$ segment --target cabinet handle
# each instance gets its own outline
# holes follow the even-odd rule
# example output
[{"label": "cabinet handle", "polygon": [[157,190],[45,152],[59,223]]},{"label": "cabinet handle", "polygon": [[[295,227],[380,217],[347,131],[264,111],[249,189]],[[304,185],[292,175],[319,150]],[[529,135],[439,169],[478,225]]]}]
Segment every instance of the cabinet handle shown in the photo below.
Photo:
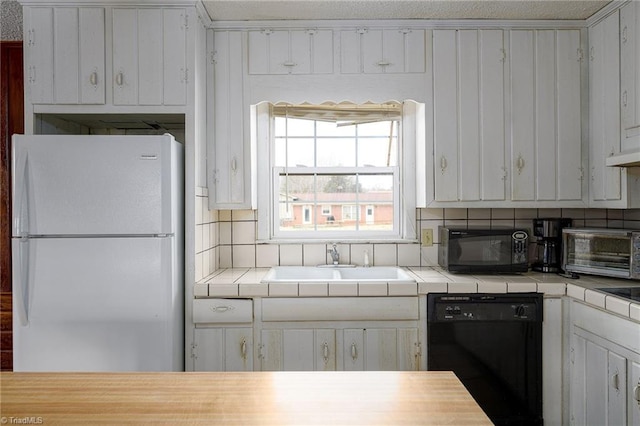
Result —
[{"label": "cabinet handle", "polygon": [[329,347],[327,342],[324,342],[322,346],[323,359],[325,364],[328,363],[329,359]]},{"label": "cabinet handle", "polygon": [[633,392],[633,397],[638,404],[640,404],[640,383],[634,387]]},{"label": "cabinet handle", "polygon": [[351,348],[351,356],[354,361],[358,358],[357,351],[357,347],[355,343],[352,343]]},{"label": "cabinet handle", "polygon": [[382,60],[378,62],[377,61],[377,65],[382,67],[391,65],[392,64],[388,61]]},{"label": "cabinet handle", "polygon": [[520,155],[517,160],[516,165],[517,170],[519,175],[521,174],[525,166],[525,162],[524,158]]},{"label": "cabinet handle", "polygon": [[247,356],[247,348],[246,339],[243,338],[243,339],[240,346],[241,357],[246,360]]},{"label": "cabinet handle", "polygon": [[233,157],[231,161],[231,170],[234,172],[238,171],[237,170],[237,162],[236,157]]},{"label": "cabinet handle", "polygon": [[98,75],[96,71],[95,71],[90,74],[89,81],[92,86],[97,86],[98,84]]},{"label": "cabinet handle", "polygon": [[447,167],[447,161],[445,156],[442,156],[440,160],[440,163],[441,173],[444,174],[445,170]]},{"label": "cabinet handle", "polygon": [[118,86],[122,86],[124,81],[124,79],[123,72],[118,72],[115,79],[116,83]]},{"label": "cabinet handle", "polygon": [[622,43],[626,43],[627,41],[627,26],[625,25],[621,33],[621,37]]},{"label": "cabinet handle", "polygon": [[627,90],[624,90],[623,94],[622,95],[622,103],[623,107],[627,108]]},{"label": "cabinet handle", "polygon": [[286,67],[295,67],[297,64],[296,63],[291,61],[286,61],[288,62],[284,62],[282,65]]},{"label": "cabinet handle", "polygon": [[210,309],[212,312],[217,313],[224,313],[228,311],[231,311],[235,309],[233,306],[224,306],[220,305],[222,306],[211,306]]},{"label": "cabinet handle", "polygon": [[617,391],[619,391],[619,374],[616,370],[616,373],[611,376],[611,387]]}]

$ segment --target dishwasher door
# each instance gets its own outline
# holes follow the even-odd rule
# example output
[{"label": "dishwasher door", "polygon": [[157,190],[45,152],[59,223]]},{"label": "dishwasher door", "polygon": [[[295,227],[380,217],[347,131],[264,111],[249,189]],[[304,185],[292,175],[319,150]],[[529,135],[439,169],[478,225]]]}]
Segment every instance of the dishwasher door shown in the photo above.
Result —
[{"label": "dishwasher door", "polygon": [[519,294],[429,294],[427,316],[427,370],[453,371],[490,418],[497,425],[542,425],[542,294],[533,293]]}]

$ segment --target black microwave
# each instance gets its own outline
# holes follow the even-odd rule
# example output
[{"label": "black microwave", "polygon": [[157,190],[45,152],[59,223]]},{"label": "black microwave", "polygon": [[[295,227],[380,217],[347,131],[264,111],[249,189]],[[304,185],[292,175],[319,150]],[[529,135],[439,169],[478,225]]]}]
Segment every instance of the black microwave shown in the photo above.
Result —
[{"label": "black microwave", "polygon": [[529,236],[527,230],[510,228],[498,228],[448,227],[439,227],[440,243],[438,253],[438,264],[450,272],[459,273],[519,273],[528,271],[528,243]]}]

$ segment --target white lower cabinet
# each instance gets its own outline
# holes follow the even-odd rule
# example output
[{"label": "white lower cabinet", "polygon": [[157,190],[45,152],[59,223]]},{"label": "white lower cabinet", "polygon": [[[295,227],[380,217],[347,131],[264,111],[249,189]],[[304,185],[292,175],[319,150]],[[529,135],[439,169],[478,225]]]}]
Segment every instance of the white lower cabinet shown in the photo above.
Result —
[{"label": "white lower cabinet", "polygon": [[191,358],[194,371],[253,371],[254,367],[253,334],[253,301],[249,299],[228,299],[207,298],[193,300],[194,343],[191,348]]},{"label": "white lower cabinet", "polygon": [[192,354],[195,371],[253,371],[253,331],[251,327],[226,328],[222,327],[206,327],[194,329],[194,346],[192,349]]},{"label": "white lower cabinet", "polygon": [[283,328],[262,330],[258,353],[261,371],[389,371],[418,370],[421,356],[417,328],[402,328],[378,326],[371,328],[303,328],[304,324],[294,324]]},{"label": "white lower cabinet", "polygon": [[334,329],[293,329],[276,329],[262,330],[261,335],[262,339],[258,352],[262,371],[336,371],[336,342]]},{"label": "white lower cabinet", "polygon": [[570,425],[640,425],[640,324],[573,301],[571,310],[570,343]]},{"label": "white lower cabinet", "polygon": [[343,370],[352,371],[373,371],[377,370],[390,371],[397,370],[401,371],[418,370],[421,353],[418,341],[418,328],[372,328],[370,329],[344,329],[342,333],[343,339],[342,362]]}]

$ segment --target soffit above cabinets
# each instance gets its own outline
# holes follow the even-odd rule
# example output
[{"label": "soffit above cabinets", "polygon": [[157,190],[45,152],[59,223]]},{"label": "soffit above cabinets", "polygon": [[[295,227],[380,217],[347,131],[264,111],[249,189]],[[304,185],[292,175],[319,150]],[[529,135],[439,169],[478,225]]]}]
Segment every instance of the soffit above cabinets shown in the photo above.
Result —
[{"label": "soffit above cabinets", "polygon": [[545,0],[520,0],[502,1],[486,0],[476,1],[454,0],[445,1],[439,0],[247,0],[203,0],[202,2],[213,21],[291,20],[382,19],[493,19],[516,20],[584,20],[591,16],[608,4],[610,0],[601,1],[591,0],[586,1],[578,0],[553,1]]}]

